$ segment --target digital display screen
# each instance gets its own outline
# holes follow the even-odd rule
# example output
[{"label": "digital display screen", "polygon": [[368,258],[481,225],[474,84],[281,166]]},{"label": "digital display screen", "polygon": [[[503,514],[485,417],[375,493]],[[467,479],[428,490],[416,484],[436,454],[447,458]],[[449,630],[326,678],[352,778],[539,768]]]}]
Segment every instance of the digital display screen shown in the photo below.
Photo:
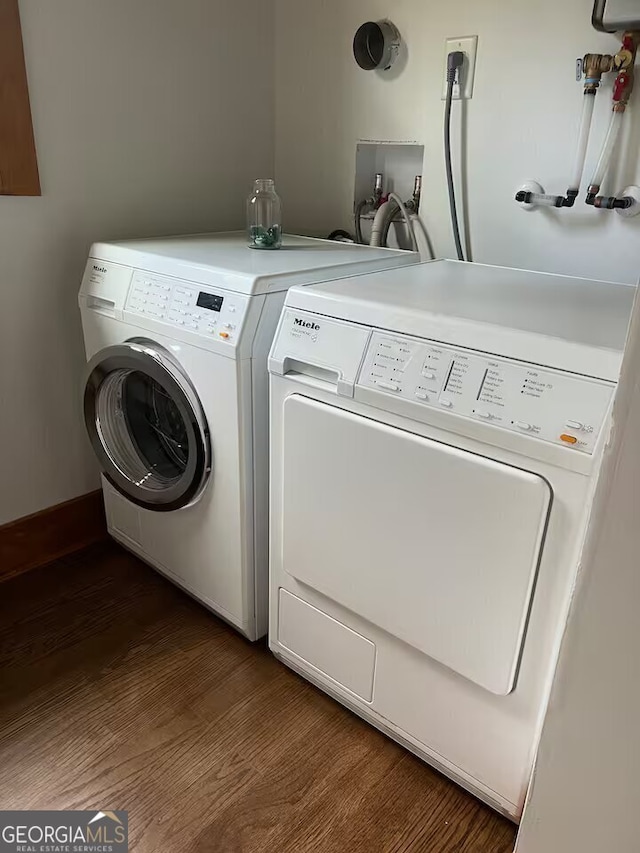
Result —
[{"label": "digital display screen", "polygon": [[223,304],[223,297],[218,295],[208,294],[210,293],[200,292],[197,299],[197,306],[209,310],[220,312]]}]

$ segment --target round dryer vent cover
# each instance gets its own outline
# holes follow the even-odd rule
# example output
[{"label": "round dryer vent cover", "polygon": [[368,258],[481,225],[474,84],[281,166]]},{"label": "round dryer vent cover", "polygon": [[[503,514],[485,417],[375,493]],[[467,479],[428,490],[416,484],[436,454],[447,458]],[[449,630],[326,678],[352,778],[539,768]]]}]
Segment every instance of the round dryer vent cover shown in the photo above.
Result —
[{"label": "round dryer vent cover", "polygon": [[401,35],[395,26],[388,19],[375,22],[366,22],[359,27],[355,34],[353,44],[353,51],[356,62],[363,70],[388,70],[394,63],[398,55],[401,42]]}]

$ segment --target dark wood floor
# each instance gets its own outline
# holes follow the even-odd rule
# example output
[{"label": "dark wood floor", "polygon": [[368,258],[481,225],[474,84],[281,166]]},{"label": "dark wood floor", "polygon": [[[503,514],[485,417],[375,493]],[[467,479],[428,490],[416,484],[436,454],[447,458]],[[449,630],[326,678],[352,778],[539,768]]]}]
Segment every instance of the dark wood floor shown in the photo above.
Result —
[{"label": "dark wood floor", "polygon": [[0,808],[128,809],[131,850],[137,853],[214,853],[300,853],[304,851],[466,853],[508,853],[514,845],[514,827],[275,661],[264,646],[252,646],[140,562],[113,545],[100,546],[0,585]]}]

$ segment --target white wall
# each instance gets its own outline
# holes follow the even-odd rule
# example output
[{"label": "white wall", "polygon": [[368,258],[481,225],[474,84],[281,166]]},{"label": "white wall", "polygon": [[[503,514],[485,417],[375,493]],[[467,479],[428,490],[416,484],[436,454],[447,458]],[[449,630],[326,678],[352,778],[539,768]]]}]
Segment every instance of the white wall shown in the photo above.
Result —
[{"label": "white wall", "polygon": [[43,198],[0,198],[0,524],[98,487],[96,468],[85,439],[79,398],[84,359],[76,297],[89,246],[94,239],[222,229],[243,225],[244,201],[253,178],[273,170],[273,11],[271,2],[244,0],[21,0],[20,8]]},{"label": "white wall", "polygon": [[[468,105],[470,233],[476,260],[635,282],[640,264],[640,222],[590,210],[521,212],[511,198],[522,178],[539,177],[549,191],[565,190],[581,98],[580,86],[573,79],[574,58],[587,50],[616,50],[616,37],[596,34],[589,24],[591,0],[518,0],[457,0],[456,4],[422,0],[318,0],[304,3],[297,0],[21,0],[22,23],[43,194],[38,199],[0,198],[0,524],[96,487],[96,470],[84,437],[79,402],[83,355],[75,299],[87,250],[92,240],[240,226],[250,179],[272,170],[274,132],[277,146],[277,178],[288,229],[325,235],[333,226],[350,226],[356,141],[360,138],[413,139],[426,144],[423,211],[439,255],[452,255],[442,157],[441,69],[444,37],[475,32],[480,36],[475,96]],[[351,39],[360,22],[389,15],[400,28],[408,46],[407,66],[386,76],[360,71],[351,57]],[[609,189],[640,178],[637,165],[640,142],[640,109],[633,110],[623,144],[629,163]],[[608,116],[609,87],[599,103],[595,138],[601,139]],[[276,129],[273,124],[273,53],[275,36]]]},{"label": "white wall", "polygon": [[[355,150],[357,139],[416,140],[425,144],[423,212],[439,255],[453,256],[442,152],[443,105],[441,98],[444,39],[449,36],[479,34],[479,45],[474,97],[468,104],[468,192],[474,260],[636,283],[640,267],[640,217],[625,222],[612,213],[588,209],[581,201],[575,210],[523,212],[512,199],[523,179],[539,179],[549,192],[564,193],[568,183],[583,91],[575,79],[575,59],[588,51],[616,52],[619,39],[594,32],[590,22],[593,0],[456,0],[447,3],[442,0],[316,0],[277,0],[276,96],[277,110],[276,174],[287,228],[323,234],[335,227],[351,227]],[[351,45],[354,32],[363,21],[389,17],[400,29],[409,50],[405,69],[386,76],[360,70],[353,59]],[[623,145],[628,163],[604,189],[615,192],[634,180],[639,184],[638,157],[640,142],[640,94],[638,90]],[[609,116],[611,80],[600,94],[588,171],[592,170]]]},{"label": "white wall", "polygon": [[614,412],[615,430],[600,479],[579,585],[565,635],[547,717],[545,721],[530,798],[526,808],[517,847],[518,853],[635,853],[638,849],[638,804],[640,800],[640,728],[640,620],[637,613],[640,600],[640,455],[637,448],[640,431],[640,302],[636,310]]}]

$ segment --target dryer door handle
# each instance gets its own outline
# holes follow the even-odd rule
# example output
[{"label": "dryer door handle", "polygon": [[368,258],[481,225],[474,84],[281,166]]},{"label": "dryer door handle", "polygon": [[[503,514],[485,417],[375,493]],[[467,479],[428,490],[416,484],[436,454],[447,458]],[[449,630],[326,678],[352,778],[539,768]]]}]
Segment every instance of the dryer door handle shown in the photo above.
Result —
[{"label": "dryer door handle", "polygon": [[294,375],[309,377],[325,387],[329,385],[341,396],[353,397],[354,390],[353,383],[345,380],[343,373],[340,369],[334,367],[316,363],[306,360],[285,357],[284,359],[270,359],[269,364],[270,372],[281,376]]},{"label": "dryer door handle", "polygon": [[116,305],[115,301],[92,295],[87,296],[87,307],[96,312],[111,317],[116,317]]},{"label": "dryer door handle", "polygon": [[293,359],[288,357],[284,359],[282,375],[286,375],[293,372],[325,381],[337,386],[338,382],[341,377],[341,373],[338,369],[325,366],[304,360]]}]

